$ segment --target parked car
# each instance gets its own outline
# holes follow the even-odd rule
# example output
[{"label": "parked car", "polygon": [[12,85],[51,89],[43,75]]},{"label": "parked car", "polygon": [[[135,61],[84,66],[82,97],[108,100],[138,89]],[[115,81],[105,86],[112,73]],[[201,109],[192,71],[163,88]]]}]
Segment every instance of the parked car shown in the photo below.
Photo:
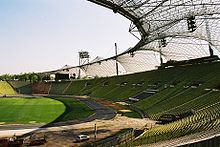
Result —
[{"label": "parked car", "polygon": [[81,134],[77,136],[77,142],[79,142],[86,141],[90,139],[90,136],[88,135]]}]

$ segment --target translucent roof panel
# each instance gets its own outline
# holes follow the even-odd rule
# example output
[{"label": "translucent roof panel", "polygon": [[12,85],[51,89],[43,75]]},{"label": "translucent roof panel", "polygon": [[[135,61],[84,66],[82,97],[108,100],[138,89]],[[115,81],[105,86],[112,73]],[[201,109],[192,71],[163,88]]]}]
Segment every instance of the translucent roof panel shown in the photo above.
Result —
[{"label": "translucent roof panel", "polygon": [[[121,56],[117,57],[117,60],[119,72],[120,76],[122,74],[134,73],[137,72],[141,72],[143,71],[157,69],[157,68],[160,64],[160,58],[159,53],[154,51],[149,51],[145,50],[143,51],[137,51],[133,54],[125,54]],[[110,60],[98,62],[95,60],[94,59],[95,63],[90,63],[88,66],[88,64],[81,67],[86,74],[87,76],[96,77],[96,76],[100,77],[111,76],[116,75],[116,63],[115,59],[112,59]]]},{"label": "translucent roof panel", "polygon": [[140,72],[150,70],[157,69],[157,68],[160,64],[159,53],[152,51],[136,51],[135,53],[131,55],[132,54],[125,54],[121,56],[118,57],[117,60],[124,68],[127,73],[129,73]]},{"label": "translucent roof panel", "polygon": [[[116,61],[114,60],[108,60],[106,61],[98,62],[89,64],[89,65],[82,66],[81,69],[85,72],[87,76],[96,77],[96,76],[101,77],[111,76],[116,75]],[[124,73],[124,71],[123,67],[119,64],[119,72],[120,74]]]}]

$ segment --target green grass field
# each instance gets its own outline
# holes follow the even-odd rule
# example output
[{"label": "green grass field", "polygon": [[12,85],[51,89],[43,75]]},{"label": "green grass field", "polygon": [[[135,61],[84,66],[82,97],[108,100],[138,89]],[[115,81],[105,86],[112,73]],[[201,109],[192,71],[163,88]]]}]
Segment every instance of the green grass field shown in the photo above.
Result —
[{"label": "green grass field", "polygon": [[3,124],[17,124],[38,123],[48,123],[54,120],[65,111],[65,106],[62,102],[55,100],[47,98],[0,98],[0,123]]},{"label": "green grass field", "polygon": [[34,124],[45,123],[65,121],[71,120],[82,119],[87,117],[92,114],[93,114],[94,111],[89,108],[83,103],[78,100],[71,98],[58,98],[54,99],[48,98],[0,98],[0,125],[3,124]]}]

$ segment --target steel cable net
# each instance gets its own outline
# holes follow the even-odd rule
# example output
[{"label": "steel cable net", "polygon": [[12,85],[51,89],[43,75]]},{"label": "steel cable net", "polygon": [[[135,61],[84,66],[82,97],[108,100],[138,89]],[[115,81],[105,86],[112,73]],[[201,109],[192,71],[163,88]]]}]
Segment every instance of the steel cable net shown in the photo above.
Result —
[{"label": "steel cable net", "polygon": [[[181,60],[197,58],[211,55],[210,54],[209,51],[210,46],[213,49],[215,54],[219,55],[220,49],[220,20],[220,0],[89,0],[102,5],[111,8],[115,13],[119,13],[130,19],[136,26],[139,31],[141,36],[142,45],[136,48],[131,51],[142,50],[152,50],[157,52],[160,51],[164,57],[169,60]],[[166,39],[166,46],[161,47],[159,43],[162,39]],[[189,24],[194,26],[191,29],[189,26]],[[196,24],[190,24],[194,22]]]},{"label": "steel cable net", "polygon": [[[119,13],[132,21],[129,31],[134,35],[138,31],[141,37],[139,43],[134,47],[127,50],[123,53],[116,57],[112,57],[108,59],[98,58],[87,65],[79,66],[86,76],[109,76],[116,75],[116,59],[119,67],[119,74],[131,73],[145,71],[155,69],[160,65],[162,60],[165,62],[171,60],[176,60],[176,61],[193,59],[212,55],[216,55],[220,56],[220,0],[87,0],[103,6],[112,9],[114,13]],[[78,73],[77,69],[74,73]]]},{"label": "steel cable net", "polygon": [[[165,58],[169,60],[184,60],[203,57],[208,56],[210,55],[209,48],[209,46],[214,50],[216,55],[219,55],[220,47],[220,41],[219,43],[220,37],[220,22],[218,18],[217,20],[218,15],[215,15],[215,18],[211,19],[207,16],[204,16],[194,17],[197,18],[196,23],[197,28],[193,32],[189,32],[187,25],[186,20],[182,20],[178,23],[173,26],[172,26],[159,34],[154,36],[156,39],[149,43],[148,43],[141,48],[140,49],[154,50],[157,51],[161,50],[162,53]],[[162,39],[166,39],[166,45],[163,47],[161,47],[160,43]]]}]

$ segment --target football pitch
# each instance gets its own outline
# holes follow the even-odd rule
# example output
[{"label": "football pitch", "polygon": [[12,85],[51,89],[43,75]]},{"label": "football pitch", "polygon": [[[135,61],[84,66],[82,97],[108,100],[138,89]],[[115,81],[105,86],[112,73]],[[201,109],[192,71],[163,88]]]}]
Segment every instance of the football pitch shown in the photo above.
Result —
[{"label": "football pitch", "polygon": [[47,98],[0,98],[0,125],[7,124],[34,124],[47,123],[51,122],[65,112],[65,105],[61,102],[53,99]]}]

